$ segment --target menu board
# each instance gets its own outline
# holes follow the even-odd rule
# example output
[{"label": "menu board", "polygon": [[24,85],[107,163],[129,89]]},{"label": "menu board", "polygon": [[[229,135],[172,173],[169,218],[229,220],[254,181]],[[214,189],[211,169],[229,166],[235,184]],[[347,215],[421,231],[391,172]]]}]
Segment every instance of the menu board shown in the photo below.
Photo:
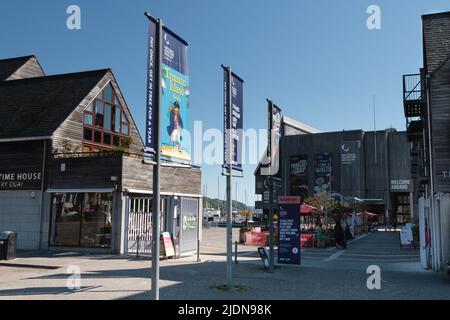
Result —
[{"label": "menu board", "polygon": [[412,229],[410,226],[406,226],[402,228],[400,232],[400,237],[401,247],[413,247],[413,238]]}]

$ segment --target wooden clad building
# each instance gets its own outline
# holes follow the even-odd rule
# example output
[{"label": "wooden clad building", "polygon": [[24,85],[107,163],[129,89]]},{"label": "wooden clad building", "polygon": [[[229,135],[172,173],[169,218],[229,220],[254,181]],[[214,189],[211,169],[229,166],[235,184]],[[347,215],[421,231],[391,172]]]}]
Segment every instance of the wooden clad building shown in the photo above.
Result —
[{"label": "wooden clad building", "polygon": [[[28,56],[14,59],[0,60],[0,182],[0,231],[18,231],[18,249],[51,249],[60,250],[71,249],[123,253],[151,253],[152,165],[145,160],[143,152],[144,146],[141,136],[112,71],[108,69],[59,75],[45,76],[35,56]],[[197,240],[200,234],[201,190],[201,168],[168,164],[163,165],[161,180],[162,207],[161,230],[171,233],[177,254],[189,254],[197,251]]]},{"label": "wooden clad building", "polygon": [[412,174],[416,189],[416,198],[419,203],[419,211],[421,219],[421,259],[422,265],[426,268],[430,267],[437,271],[445,268],[446,261],[450,260],[450,11],[422,16],[423,56],[423,66],[417,74],[403,75],[404,87],[404,109],[408,127],[408,138],[412,143],[411,154],[414,155],[412,162],[413,169]]}]

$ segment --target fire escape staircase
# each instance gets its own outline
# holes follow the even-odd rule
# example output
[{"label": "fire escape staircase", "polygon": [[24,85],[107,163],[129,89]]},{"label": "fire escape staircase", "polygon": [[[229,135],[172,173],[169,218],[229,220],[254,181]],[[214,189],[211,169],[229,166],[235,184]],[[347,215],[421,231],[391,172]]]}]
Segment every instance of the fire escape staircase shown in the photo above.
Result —
[{"label": "fire escape staircase", "polygon": [[406,120],[408,141],[411,142],[410,158],[411,160],[411,178],[418,180],[419,192],[420,192],[424,184],[426,184],[428,180],[425,168],[427,166],[426,161],[424,141],[424,132],[426,127],[427,107],[426,84],[423,70],[418,74],[409,74],[403,76],[403,96],[404,112]]}]

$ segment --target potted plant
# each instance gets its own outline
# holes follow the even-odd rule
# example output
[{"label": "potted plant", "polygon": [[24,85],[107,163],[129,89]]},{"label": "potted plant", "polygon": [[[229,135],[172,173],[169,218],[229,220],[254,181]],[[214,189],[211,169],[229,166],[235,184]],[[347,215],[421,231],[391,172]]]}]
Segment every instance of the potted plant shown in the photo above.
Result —
[{"label": "potted plant", "polygon": [[245,216],[245,224],[239,231],[239,242],[241,243],[245,243],[245,234],[251,232],[252,232],[252,227],[249,226],[248,223],[251,218],[252,218],[253,214],[253,212],[248,210],[245,210],[241,211],[241,214]]}]

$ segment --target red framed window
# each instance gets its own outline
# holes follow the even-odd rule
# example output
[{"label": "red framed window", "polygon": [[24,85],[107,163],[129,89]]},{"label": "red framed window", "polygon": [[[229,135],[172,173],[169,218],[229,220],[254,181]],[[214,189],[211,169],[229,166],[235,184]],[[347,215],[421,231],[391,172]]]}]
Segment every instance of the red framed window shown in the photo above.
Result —
[{"label": "red framed window", "polygon": [[130,124],[122,108],[120,101],[114,91],[113,86],[109,83],[89,105],[84,112],[83,145],[83,152],[95,152],[110,151],[115,147],[119,147],[123,138],[130,136]]}]

